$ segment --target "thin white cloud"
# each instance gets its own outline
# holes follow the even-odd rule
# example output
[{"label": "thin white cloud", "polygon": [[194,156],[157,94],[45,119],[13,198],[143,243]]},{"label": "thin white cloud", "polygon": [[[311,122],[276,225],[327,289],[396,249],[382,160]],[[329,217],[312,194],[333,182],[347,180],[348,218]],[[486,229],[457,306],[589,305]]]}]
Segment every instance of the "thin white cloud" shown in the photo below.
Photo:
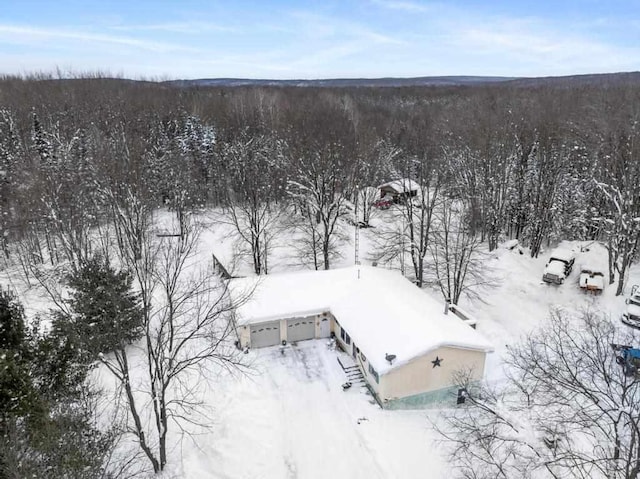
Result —
[{"label": "thin white cloud", "polygon": [[2,36],[5,35],[5,40],[11,43],[20,43],[20,40],[29,42],[35,40],[66,40],[117,45],[126,46],[149,51],[167,53],[188,50],[190,49],[180,45],[162,42],[145,40],[124,36],[119,36],[100,34],[78,31],[31,27],[15,25],[0,24],[0,43],[2,40]]},{"label": "thin white cloud", "polygon": [[383,8],[394,10],[398,10],[412,13],[427,12],[433,10],[430,6],[425,4],[408,1],[398,0],[371,0],[372,3]]},{"label": "thin white cloud", "polygon": [[530,71],[529,75],[564,74],[583,73],[591,71],[616,71],[628,69],[640,59],[640,50],[634,46],[623,47],[600,40],[584,31],[566,25],[559,27],[551,22],[536,18],[523,18],[485,17],[480,22],[478,18],[459,19],[449,25],[447,36],[449,46],[465,52],[470,57],[484,57],[494,68],[497,66],[505,71],[517,69]]},{"label": "thin white cloud", "polygon": [[206,22],[187,21],[185,22],[175,22],[152,24],[118,25],[111,27],[113,30],[124,31],[154,31],[175,33],[190,34],[219,33],[240,33],[239,29],[234,27],[219,25],[214,23]]},{"label": "thin white cloud", "polygon": [[381,44],[392,44],[401,45],[405,44],[404,40],[372,29],[362,24],[338,18],[321,15],[310,12],[298,12],[300,11],[289,14],[296,20],[295,29],[290,33],[295,33],[305,37],[322,40],[329,40],[333,39],[343,41],[346,37],[350,40],[361,40]]},{"label": "thin white cloud", "polygon": [[338,65],[361,65],[381,54],[382,50],[395,49],[408,46],[405,40],[393,34],[383,33],[364,24],[341,18],[322,15],[314,12],[303,11],[291,12],[290,16],[294,21],[288,25],[293,29],[289,34],[298,40],[298,46],[290,50],[280,61],[286,62],[296,71],[300,72],[299,76],[310,78],[321,78]]}]

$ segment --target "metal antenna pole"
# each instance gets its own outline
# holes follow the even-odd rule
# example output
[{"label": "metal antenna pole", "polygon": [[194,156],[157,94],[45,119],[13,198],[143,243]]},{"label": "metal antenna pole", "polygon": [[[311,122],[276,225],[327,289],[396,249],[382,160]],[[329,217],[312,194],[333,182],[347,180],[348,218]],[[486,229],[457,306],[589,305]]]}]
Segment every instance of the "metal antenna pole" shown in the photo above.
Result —
[{"label": "metal antenna pole", "polygon": [[356,185],[355,213],[355,218],[354,222],[355,228],[355,238],[354,245],[355,249],[354,253],[355,261],[355,265],[360,265],[359,258],[359,231],[358,212],[359,192],[358,185]]}]

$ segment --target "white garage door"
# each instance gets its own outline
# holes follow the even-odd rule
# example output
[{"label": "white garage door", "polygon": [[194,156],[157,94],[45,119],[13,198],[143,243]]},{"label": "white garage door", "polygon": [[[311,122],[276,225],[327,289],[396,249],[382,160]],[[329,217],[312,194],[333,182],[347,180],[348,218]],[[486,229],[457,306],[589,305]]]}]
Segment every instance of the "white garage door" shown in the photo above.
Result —
[{"label": "white garage door", "polygon": [[303,318],[301,319],[291,319],[287,320],[287,340],[290,342],[305,340],[315,338],[315,318]]},{"label": "white garage door", "polygon": [[262,323],[251,325],[251,348],[257,348],[276,345],[280,343],[280,325],[279,321],[273,321],[275,322]]}]

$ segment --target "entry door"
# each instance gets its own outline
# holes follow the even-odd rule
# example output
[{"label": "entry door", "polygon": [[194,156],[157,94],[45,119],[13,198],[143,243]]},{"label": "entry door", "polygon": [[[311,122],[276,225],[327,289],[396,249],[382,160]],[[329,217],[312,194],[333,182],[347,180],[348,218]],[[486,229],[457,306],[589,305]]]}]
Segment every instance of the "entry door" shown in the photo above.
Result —
[{"label": "entry door", "polygon": [[322,317],[320,321],[320,338],[326,338],[330,336],[330,322],[329,318],[325,317]]}]

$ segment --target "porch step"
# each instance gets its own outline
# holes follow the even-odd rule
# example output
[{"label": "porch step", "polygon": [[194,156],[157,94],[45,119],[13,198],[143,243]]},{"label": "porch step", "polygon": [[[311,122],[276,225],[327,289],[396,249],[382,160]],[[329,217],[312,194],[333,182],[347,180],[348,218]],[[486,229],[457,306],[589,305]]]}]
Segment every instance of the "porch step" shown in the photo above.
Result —
[{"label": "porch step", "polygon": [[341,357],[338,355],[337,360],[346,375],[347,380],[346,384],[364,386],[366,386],[366,381],[364,377],[360,368],[352,361],[350,357],[346,356]]},{"label": "porch step", "polygon": [[341,367],[345,372],[349,370],[357,369],[358,367],[352,359],[351,357],[344,355],[337,355],[337,360]]}]

